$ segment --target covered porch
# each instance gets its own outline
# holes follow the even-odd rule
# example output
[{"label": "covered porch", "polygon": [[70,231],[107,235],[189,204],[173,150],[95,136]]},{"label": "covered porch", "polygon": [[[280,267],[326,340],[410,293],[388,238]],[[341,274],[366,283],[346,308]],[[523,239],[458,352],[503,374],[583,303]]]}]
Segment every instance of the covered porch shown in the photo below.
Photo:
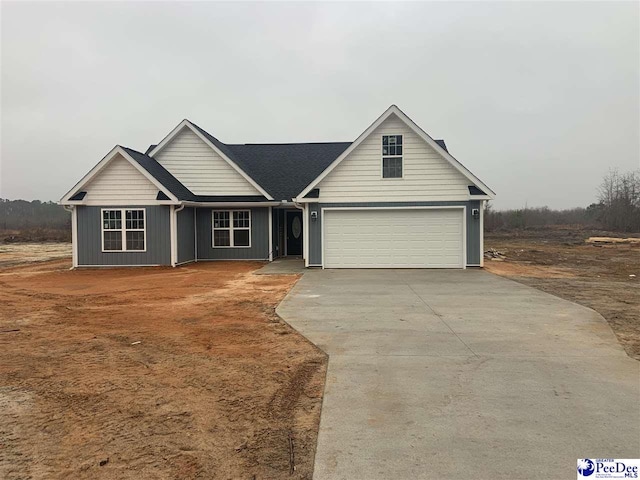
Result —
[{"label": "covered porch", "polygon": [[304,222],[304,208],[290,202],[248,203],[203,203],[189,204],[178,207],[171,206],[172,254],[172,264],[175,266],[192,262],[219,260],[249,260],[272,261],[276,259],[305,259],[307,235],[308,229]]}]

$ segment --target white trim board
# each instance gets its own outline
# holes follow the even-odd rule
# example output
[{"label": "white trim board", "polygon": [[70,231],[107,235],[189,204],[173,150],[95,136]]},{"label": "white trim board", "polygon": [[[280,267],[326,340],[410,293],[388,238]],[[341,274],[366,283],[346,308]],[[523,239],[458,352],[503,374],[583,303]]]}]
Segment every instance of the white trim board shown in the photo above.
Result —
[{"label": "white trim board", "polygon": [[72,264],[73,268],[78,267],[78,253],[79,255],[78,248],[78,222],[77,207],[73,206],[71,211],[72,219]]},{"label": "white trim board", "polygon": [[272,196],[267,192],[242,169],[222,151],[207,139],[193,123],[186,119],[184,119],[147,155],[153,158],[162,150],[185,128],[189,129],[226,162],[257,190],[269,200],[274,200]]},{"label": "white trim board", "polygon": [[480,201],[480,222],[479,226],[480,244],[480,265],[478,266],[484,267],[484,213],[486,202],[484,201]]},{"label": "white trim board", "polygon": [[392,105],[375,121],[335,160],[301,192],[297,196],[296,201],[302,201],[307,194],[314,188],[334,169],[350,154],[389,117],[394,114],[430,146],[470,181],[479,188],[486,193],[489,199],[493,199],[496,193],[474,175],[456,159],[443,148],[395,105]]},{"label": "white trim board", "polygon": [[269,207],[268,212],[268,223],[269,221],[268,229],[269,241],[268,243],[269,261],[273,261],[273,215],[272,213],[273,207]]},{"label": "white trim board", "polygon": [[177,259],[178,255],[177,250],[177,217],[175,211],[175,206],[171,206],[169,214],[170,224],[170,258],[171,266],[175,267],[177,263]]},{"label": "white trim board", "polygon": [[[88,202],[80,201],[74,201],[68,200],[76,194],[95,177],[119,154],[122,156],[135,168],[170,199],[170,201],[159,201],[157,204],[172,204],[180,201],[137,162],[120,146],[116,145],[100,162],[96,165],[70,190],[62,197],[59,203],[65,205],[86,205]],[[146,202],[145,205],[156,204],[153,202]]]},{"label": "white trim board", "polygon": [[305,268],[309,266],[309,235],[310,209],[308,205],[304,204],[302,209],[303,227],[303,255],[305,264]]}]

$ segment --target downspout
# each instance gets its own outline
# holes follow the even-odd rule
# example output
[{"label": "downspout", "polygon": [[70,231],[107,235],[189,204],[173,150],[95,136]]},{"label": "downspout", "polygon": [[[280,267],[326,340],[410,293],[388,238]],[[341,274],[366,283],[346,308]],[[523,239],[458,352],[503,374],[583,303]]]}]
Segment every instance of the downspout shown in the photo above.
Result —
[{"label": "downspout", "polygon": [[484,267],[484,218],[485,200],[480,200],[480,223],[479,227],[480,233],[480,267]]},{"label": "downspout", "polygon": [[268,246],[268,260],[269,262],[273,261],[273,207],[268,207],[268,233],[269,237]]},{"label": "downspout", "polygon": [[63,208],[67,211],[71,213],[72,239],[72,265],[71,269],[74,269],[78,267],[78,251],[77,228],[77,209],[75,205],[63,205]]},{"label": "downspout", "polygon": [[198,259],[198,246],[197,225],[197,208],[193,206],[194,224],[194,262],[197,263]]}]

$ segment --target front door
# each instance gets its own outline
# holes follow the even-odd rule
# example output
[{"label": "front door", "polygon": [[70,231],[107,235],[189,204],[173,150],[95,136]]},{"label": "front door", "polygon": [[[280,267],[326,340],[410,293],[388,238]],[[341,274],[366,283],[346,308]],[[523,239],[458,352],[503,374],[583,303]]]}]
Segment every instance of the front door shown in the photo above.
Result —
[{"label": "front door", "polygon": [[286,211],[286,223],[287,227],[286,232],[286,237],[287,247],[286,254],[289,256],[302,256],[302,211]]}]

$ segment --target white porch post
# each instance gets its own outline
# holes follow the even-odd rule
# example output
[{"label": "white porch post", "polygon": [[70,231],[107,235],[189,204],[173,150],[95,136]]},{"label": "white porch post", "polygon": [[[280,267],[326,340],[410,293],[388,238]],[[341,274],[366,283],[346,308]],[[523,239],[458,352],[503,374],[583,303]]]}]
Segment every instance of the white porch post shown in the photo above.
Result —
[{"label": "white porch post", "polygon": [[309,266],[309,214],[308,215],[309,209],[309,204],[305,203],[303,206],[303,253],[305,268]]},{"label": "white porch post", "polygon": [[175,268],[177,261],[177,232],[175,206],[171,204],[170,209],[170,240],[171,262],[171,266]]},{"label": "white porch post", "polygon": [[273,214],[272,216],[273,207],[269,207],[268,221],[269,223],[268,227],[269,237],[268,248],[269,250],[268,255],[268,259],[269,261],[273,261]]},{"label": "white porch post", "polygon": [[484,267],[484,213],[485,201],[481,199],[480,204],[480,223],[479,227],[480,233],[480,267]]},{"label": "white porch post", "polygon": [[197,208],[195,207],[193,208],[194,222],[194,262],[198,262],[198,243],[197,222]]}]

